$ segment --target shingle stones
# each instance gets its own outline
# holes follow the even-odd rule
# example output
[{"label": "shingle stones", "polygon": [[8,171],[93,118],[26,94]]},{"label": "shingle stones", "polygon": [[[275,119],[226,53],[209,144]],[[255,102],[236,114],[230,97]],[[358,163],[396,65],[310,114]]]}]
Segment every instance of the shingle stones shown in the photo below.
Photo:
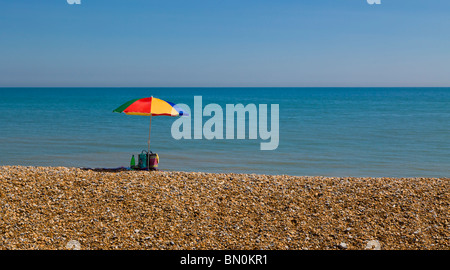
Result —
[{"label": "shingle stones", "polygon": [[309,249],[366,249],[372,239],[369,249],[377,249],[376,243],[382,243],[382,249],[450,249],[449,178],[360,178],[275,176],[248,174],[217,174],[159,171],[149,173],[140,171],[102,172],[75,168],[4,166],[0,168],[0,249],[159,249]]}]

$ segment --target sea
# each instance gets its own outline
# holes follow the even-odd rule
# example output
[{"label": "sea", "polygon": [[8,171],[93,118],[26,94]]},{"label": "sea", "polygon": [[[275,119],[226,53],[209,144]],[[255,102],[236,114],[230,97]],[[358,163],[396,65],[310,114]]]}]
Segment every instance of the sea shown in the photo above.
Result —
[{"label": "sea", "polygon": [[[87,168],[112,168],[129,167],[132,154],[136,158],[147,146],[149,131],[149,117],[113,113],[113,110],[129,100],[152,96],[178,104],[185,104],[194,110],[194,97],[202,96],[202,106],[217,104],[224,110],[223,122],[227,104],[257,105],[267,104],[269,115],[267,122],[270,131],[272,116],[269,108],[278,103],[279,143],[275,150],[261,150],[261,143],[267,141],[259,137],[250,139],[248,126],[244,139],[202,139],[174,138],[172,128],[178,117],[162,116],[152,116],[151,133],[151,151],[159,155],[159,169],[163,171],[210,172],[221,173],[244,173],[303,176],[362,177],[450,177],[450,88],[231,88],[155,88],[55,88],[0,88],[0,165],[47,166],[61,166]],[[201,118],[204,125],[213,115]],[[195,119],[191,111],[192,128]],[[248,116],[244,124],[250,126]]]}]

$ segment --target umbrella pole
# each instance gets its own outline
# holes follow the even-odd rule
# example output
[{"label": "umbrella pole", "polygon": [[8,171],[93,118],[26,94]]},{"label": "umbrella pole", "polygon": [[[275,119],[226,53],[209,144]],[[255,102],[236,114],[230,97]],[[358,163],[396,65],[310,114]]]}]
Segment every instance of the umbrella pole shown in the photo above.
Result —
[{"label": "umbrella pole", "polygon": [[150,146],[150,142],[151,128],[152,115],[150,113],[150,118],[149,131],[148,146],[147,164],[147,169],[150,170],[149,165],[150,162],[149,161]]}]

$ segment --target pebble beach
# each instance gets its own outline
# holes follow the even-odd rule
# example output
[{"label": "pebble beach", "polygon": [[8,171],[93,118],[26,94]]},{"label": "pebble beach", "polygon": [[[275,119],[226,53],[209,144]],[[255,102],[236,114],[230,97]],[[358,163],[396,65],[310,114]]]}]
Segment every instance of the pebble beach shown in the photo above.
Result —
[{"label": "pebble beach", "polygon": [[106,171],[91,169],[56,167],[1,166],[0,171],[0,249],[27,250],[60,250],[69,249],[92,250],[317,250],[362,250],[369,249],[392,250],[450,250],[450,178],[390,178],[338,177],[205,173],[166,171]]}]

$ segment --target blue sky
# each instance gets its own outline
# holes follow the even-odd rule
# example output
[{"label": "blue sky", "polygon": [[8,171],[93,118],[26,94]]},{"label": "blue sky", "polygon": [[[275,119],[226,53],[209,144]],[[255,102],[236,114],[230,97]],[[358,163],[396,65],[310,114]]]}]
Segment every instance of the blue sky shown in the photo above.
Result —
[{"label": "blue sky", "polygon": [[284,86],[289,87],[332,86],[450,86],[450,0],[382,0],[381,5],[369,5],[366,0],[129,0],[82,0],[82,5],[69,5],[66,0],[0,0],[0,87],[19,86],[44,86],[160,87]]}]

